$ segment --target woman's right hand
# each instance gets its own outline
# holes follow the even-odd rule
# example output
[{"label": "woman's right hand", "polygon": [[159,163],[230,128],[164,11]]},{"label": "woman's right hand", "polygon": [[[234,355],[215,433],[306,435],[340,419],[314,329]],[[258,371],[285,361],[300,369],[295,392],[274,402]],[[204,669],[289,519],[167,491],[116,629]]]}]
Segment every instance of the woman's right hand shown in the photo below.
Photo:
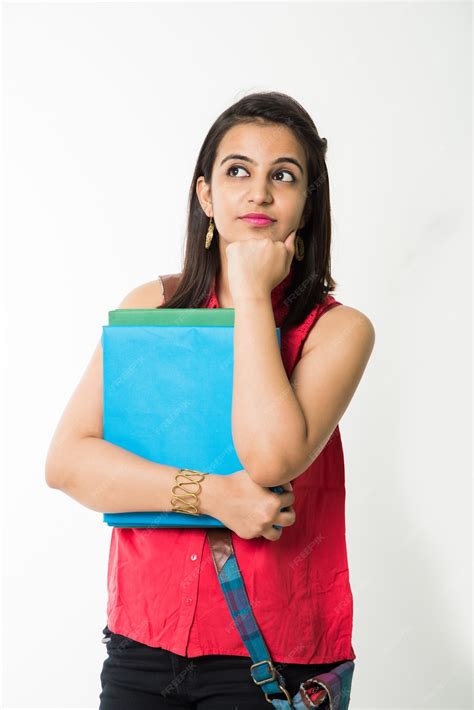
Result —
[{"label": "woman's right hand", "polygon": [[[269,540],[276,541],[282,536],[283,528],[294,524],[296,517],[295,511],[292,505],[294,501],[294,493],[290,482],[283,484],[285,492],[277,493],[256,483],[250,476],[246,470],[242,469],[231,474],[219,476],[222,481],[220,505],[215,517],[239,536],[244,539],[251,539],[262,536]],[[279,525],[283,527],[279,529],[272,526]],[[282,512],[280,508],[288,508]]]}]

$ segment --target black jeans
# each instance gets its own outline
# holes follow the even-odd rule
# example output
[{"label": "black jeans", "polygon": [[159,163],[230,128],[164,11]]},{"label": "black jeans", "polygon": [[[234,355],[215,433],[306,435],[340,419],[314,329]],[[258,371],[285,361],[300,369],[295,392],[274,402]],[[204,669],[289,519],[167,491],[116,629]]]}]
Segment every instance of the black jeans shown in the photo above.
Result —
[{"label": "black jeans", "polygon": [[[250,675],[251,658],[232,655],[208,655],[191,658],[179,655],[161,648],[154,648],[110,631],[107,626],[103,630],[107,647],[107,654],[100,677],[102,687],[99,710],[160,710],[164,709],[185,710],[266,710],[271,707],[260,687],[255,684]],[[291,697],[298,691],[301,682],[320,672],[328,671],[344,661],[324,664],[304,664],[274,663],[275,667],[285,677],[286,687]],[[319,708],[327,710],[326,700]],[[284,699],[283,694],[269,697]]]}]

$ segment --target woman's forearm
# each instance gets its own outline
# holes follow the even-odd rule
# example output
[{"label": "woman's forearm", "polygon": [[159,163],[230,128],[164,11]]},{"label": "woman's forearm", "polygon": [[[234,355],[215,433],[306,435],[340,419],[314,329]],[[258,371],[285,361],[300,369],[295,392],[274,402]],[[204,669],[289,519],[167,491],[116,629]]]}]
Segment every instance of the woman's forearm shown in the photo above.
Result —
[{"label": "woman's forearm", "polygon": [[272,469],[276,477],[285,473],[287,452],[306,438],[306,425],[303,413],[288,378],[282,361],[276,333],[276,326],[270,294],[267,298],[251,298],[234,301],[235,318],[234,323],[234,372],[232,414],[232,430],[235,447],[240,460],[251,476],[258,482],[258,472]]},{"label": "woman's forearm", "polygon": [[[84,437],[63,447],[62,453],[56,452],[53,459],[46,462],[46,481],[50,487],[59,489],[83,505],[98,512],[114,513],[129,512],[168,512],[172,510],[171,502],[173,486],[177,485],[175,477],[179,468],[153,462],[103,439],[92,437]],[[222,488],[224,476],[213,474],[207,474],[201,482],[201,492],[198,496],[200,513],[216,516],[222,500]]]}]

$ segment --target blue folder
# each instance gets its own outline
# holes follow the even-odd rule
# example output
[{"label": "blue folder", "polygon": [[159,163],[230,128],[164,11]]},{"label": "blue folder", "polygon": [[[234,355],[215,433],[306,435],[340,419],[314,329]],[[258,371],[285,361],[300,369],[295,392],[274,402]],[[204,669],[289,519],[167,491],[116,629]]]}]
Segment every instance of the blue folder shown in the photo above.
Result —
[{"label": "blue folder", "polygon": [[[243,468],[237,456],[233,443],[231,425],[233,364],[234,309],[119,309],[109,312],[109,325],[102,327],[103,373],[103,421],[104,439],[157,463],[223,475],[227,475]],[[220,521],[209,515],[197,516],[174,512],[132,512],[104,513],[102,518],[109,526],[126,527],[225,527]],[[281,346],[280,328],[276,328],[277,343]],[[273,487],[280,493],[284,490],[280,487]]]}]

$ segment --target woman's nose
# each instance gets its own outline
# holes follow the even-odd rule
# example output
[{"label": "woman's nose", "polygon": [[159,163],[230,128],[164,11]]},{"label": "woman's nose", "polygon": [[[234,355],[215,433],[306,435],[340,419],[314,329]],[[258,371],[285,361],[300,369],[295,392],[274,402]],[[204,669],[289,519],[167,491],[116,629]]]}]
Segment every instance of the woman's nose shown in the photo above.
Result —
[{"label": "woman's nose", "polygon": [[270,186],[265,178],[253,180],[251,185],[249,187],[249,199],[252,199],[256,204],[265,203],[269,203],[273,201],[272,192],[271,186]]}]

